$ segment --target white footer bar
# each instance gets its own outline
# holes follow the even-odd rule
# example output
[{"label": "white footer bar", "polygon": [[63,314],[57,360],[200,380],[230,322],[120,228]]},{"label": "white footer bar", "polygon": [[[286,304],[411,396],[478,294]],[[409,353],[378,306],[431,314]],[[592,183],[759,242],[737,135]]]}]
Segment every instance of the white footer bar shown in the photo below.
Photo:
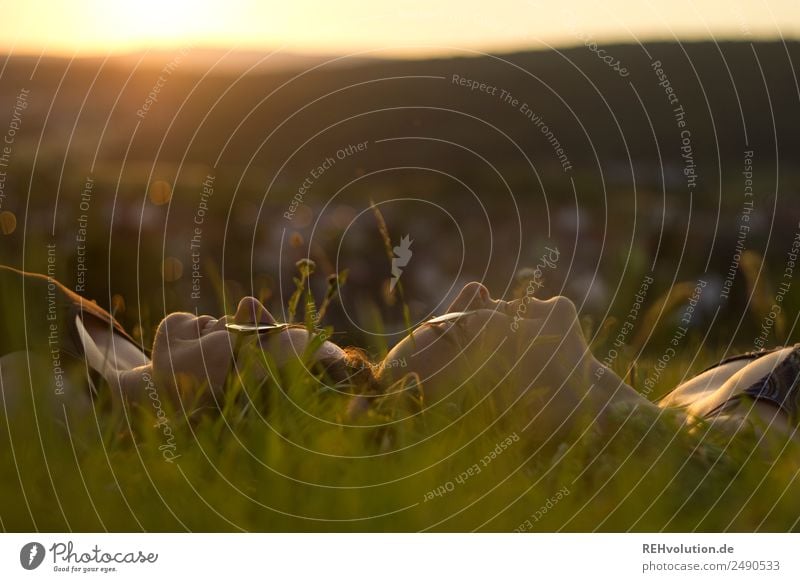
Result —
[{"label": "white footer bar", "polygon": [[204,580],[235,576],[227,580],[250,579],[257,574],[259,580],[322,580],[326,582],[458,580],[614,580],[757,580],[763,582],[800,579],[800,534],[62,534],[0,534],[0,580],[166,580],[171,576]]}]

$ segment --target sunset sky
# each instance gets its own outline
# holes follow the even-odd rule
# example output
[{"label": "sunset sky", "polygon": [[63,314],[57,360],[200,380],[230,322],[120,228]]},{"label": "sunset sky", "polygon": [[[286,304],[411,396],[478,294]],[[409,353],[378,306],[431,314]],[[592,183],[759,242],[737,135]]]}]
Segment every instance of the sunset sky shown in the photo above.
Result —
[{"label": "sunset sky", "polygon": [[461,50],[496,51],[576,44],[579,36],[591,36],[602,42],[616,41],[633,42],[656,39],[737,38],[800,38],[800,0],[607,0],[567,0],[563,2],[540,0],[519,0],[488,2],[481,0],[394,0],[390,2],[355,0],[320,1],[224,0],[0,0],[0,51],[19,53],[102,54],[186,45],[265,50],[278,48],[292,52],[337,54],[376,49],[385,54],[425,55],[457,52]]}]

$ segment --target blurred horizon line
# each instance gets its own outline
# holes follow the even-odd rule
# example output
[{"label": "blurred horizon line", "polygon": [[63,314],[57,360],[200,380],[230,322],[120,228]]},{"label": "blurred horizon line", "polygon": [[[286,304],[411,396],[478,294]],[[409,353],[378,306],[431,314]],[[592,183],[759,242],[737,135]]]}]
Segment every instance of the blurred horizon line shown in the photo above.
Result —
[{"label": "blurred horizon line", "polygon": [[[506,46],[483,50],[422,44],[404,45],[403,49],[440,48],[429,52],[394,52],[395,48],[367,48],[353,51],[329,52],[319,50],[243,47],[234,47],[211,43],[196,44],[188,43],[166,43],[138,48],[113,49],[108,51],[44,49],[40,51],[0,47],[0,60],[7,62],[13,59],[88,61],[94,60],[131,61],[139,60],[142,65],[148,64],[149,59],[180,54],[184,56],[192,55],[203,62],[184,62],[187,67],[197,66],[222,65],[220,69],[238,69],[259,65],[269,69],[299,68],[305,65],[336,64],[340,66],[356,65],[386,61],[424,61],[461,58],[500,57],[521,54],[573,51],[587,46],[588,41],[582,43],[573,41],[553,45],[533,44]],[[744,38],[740,36],[710,37],[698,35],[689,39],[652,37],[637,43],[623,38],[604,40],[590,39],[603,48],[667,45],[677,46],[706,44],[713,45],[738,44],[779,44],[788,45],[800,43],[800,35],[785,36],[765,35]]]}]

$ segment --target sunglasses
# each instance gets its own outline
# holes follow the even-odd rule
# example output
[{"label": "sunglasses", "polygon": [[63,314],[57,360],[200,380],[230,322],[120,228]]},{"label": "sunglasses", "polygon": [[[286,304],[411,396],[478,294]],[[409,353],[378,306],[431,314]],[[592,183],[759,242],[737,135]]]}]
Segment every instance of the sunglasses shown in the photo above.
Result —
[{"label": "sunglasses", "polygon": [[291,324],[285,323],[276,323],[272,324],[268,323],[251,323],[247,324],[233,323],[226,323],[225,326],[226,330],[241,335],[251,335],[255,334],[262,335],[277,331],[281,331],[292,327]]},{"label": "sunglasses", "polygon": [[458,320],[466,316],[476,313],[475,309],[470,311],[452,312],[442,315],[434,317],[421,323],[422,324],[435,324]]}]

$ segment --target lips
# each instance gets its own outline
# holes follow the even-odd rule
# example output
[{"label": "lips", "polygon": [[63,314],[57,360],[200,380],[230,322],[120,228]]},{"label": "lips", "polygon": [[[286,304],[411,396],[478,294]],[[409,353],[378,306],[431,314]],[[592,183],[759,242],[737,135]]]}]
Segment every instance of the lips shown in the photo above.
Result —
[{"label": "lips", "polygon": [[220,331],[225,331],[225,324],[231,321],[231,316],[227,315],[219,319],[213,319],[208,323],[204,327],[201,335],[206,335],[204,334]]},{"label": "lips", "polygon": [[191,327],[193,332],[195,331],[201,335],[205,334],[205,331],[209,324],[215,321],[211,316],[207,315],[199,315],[195,319],[187,318],[186,324]]}]

